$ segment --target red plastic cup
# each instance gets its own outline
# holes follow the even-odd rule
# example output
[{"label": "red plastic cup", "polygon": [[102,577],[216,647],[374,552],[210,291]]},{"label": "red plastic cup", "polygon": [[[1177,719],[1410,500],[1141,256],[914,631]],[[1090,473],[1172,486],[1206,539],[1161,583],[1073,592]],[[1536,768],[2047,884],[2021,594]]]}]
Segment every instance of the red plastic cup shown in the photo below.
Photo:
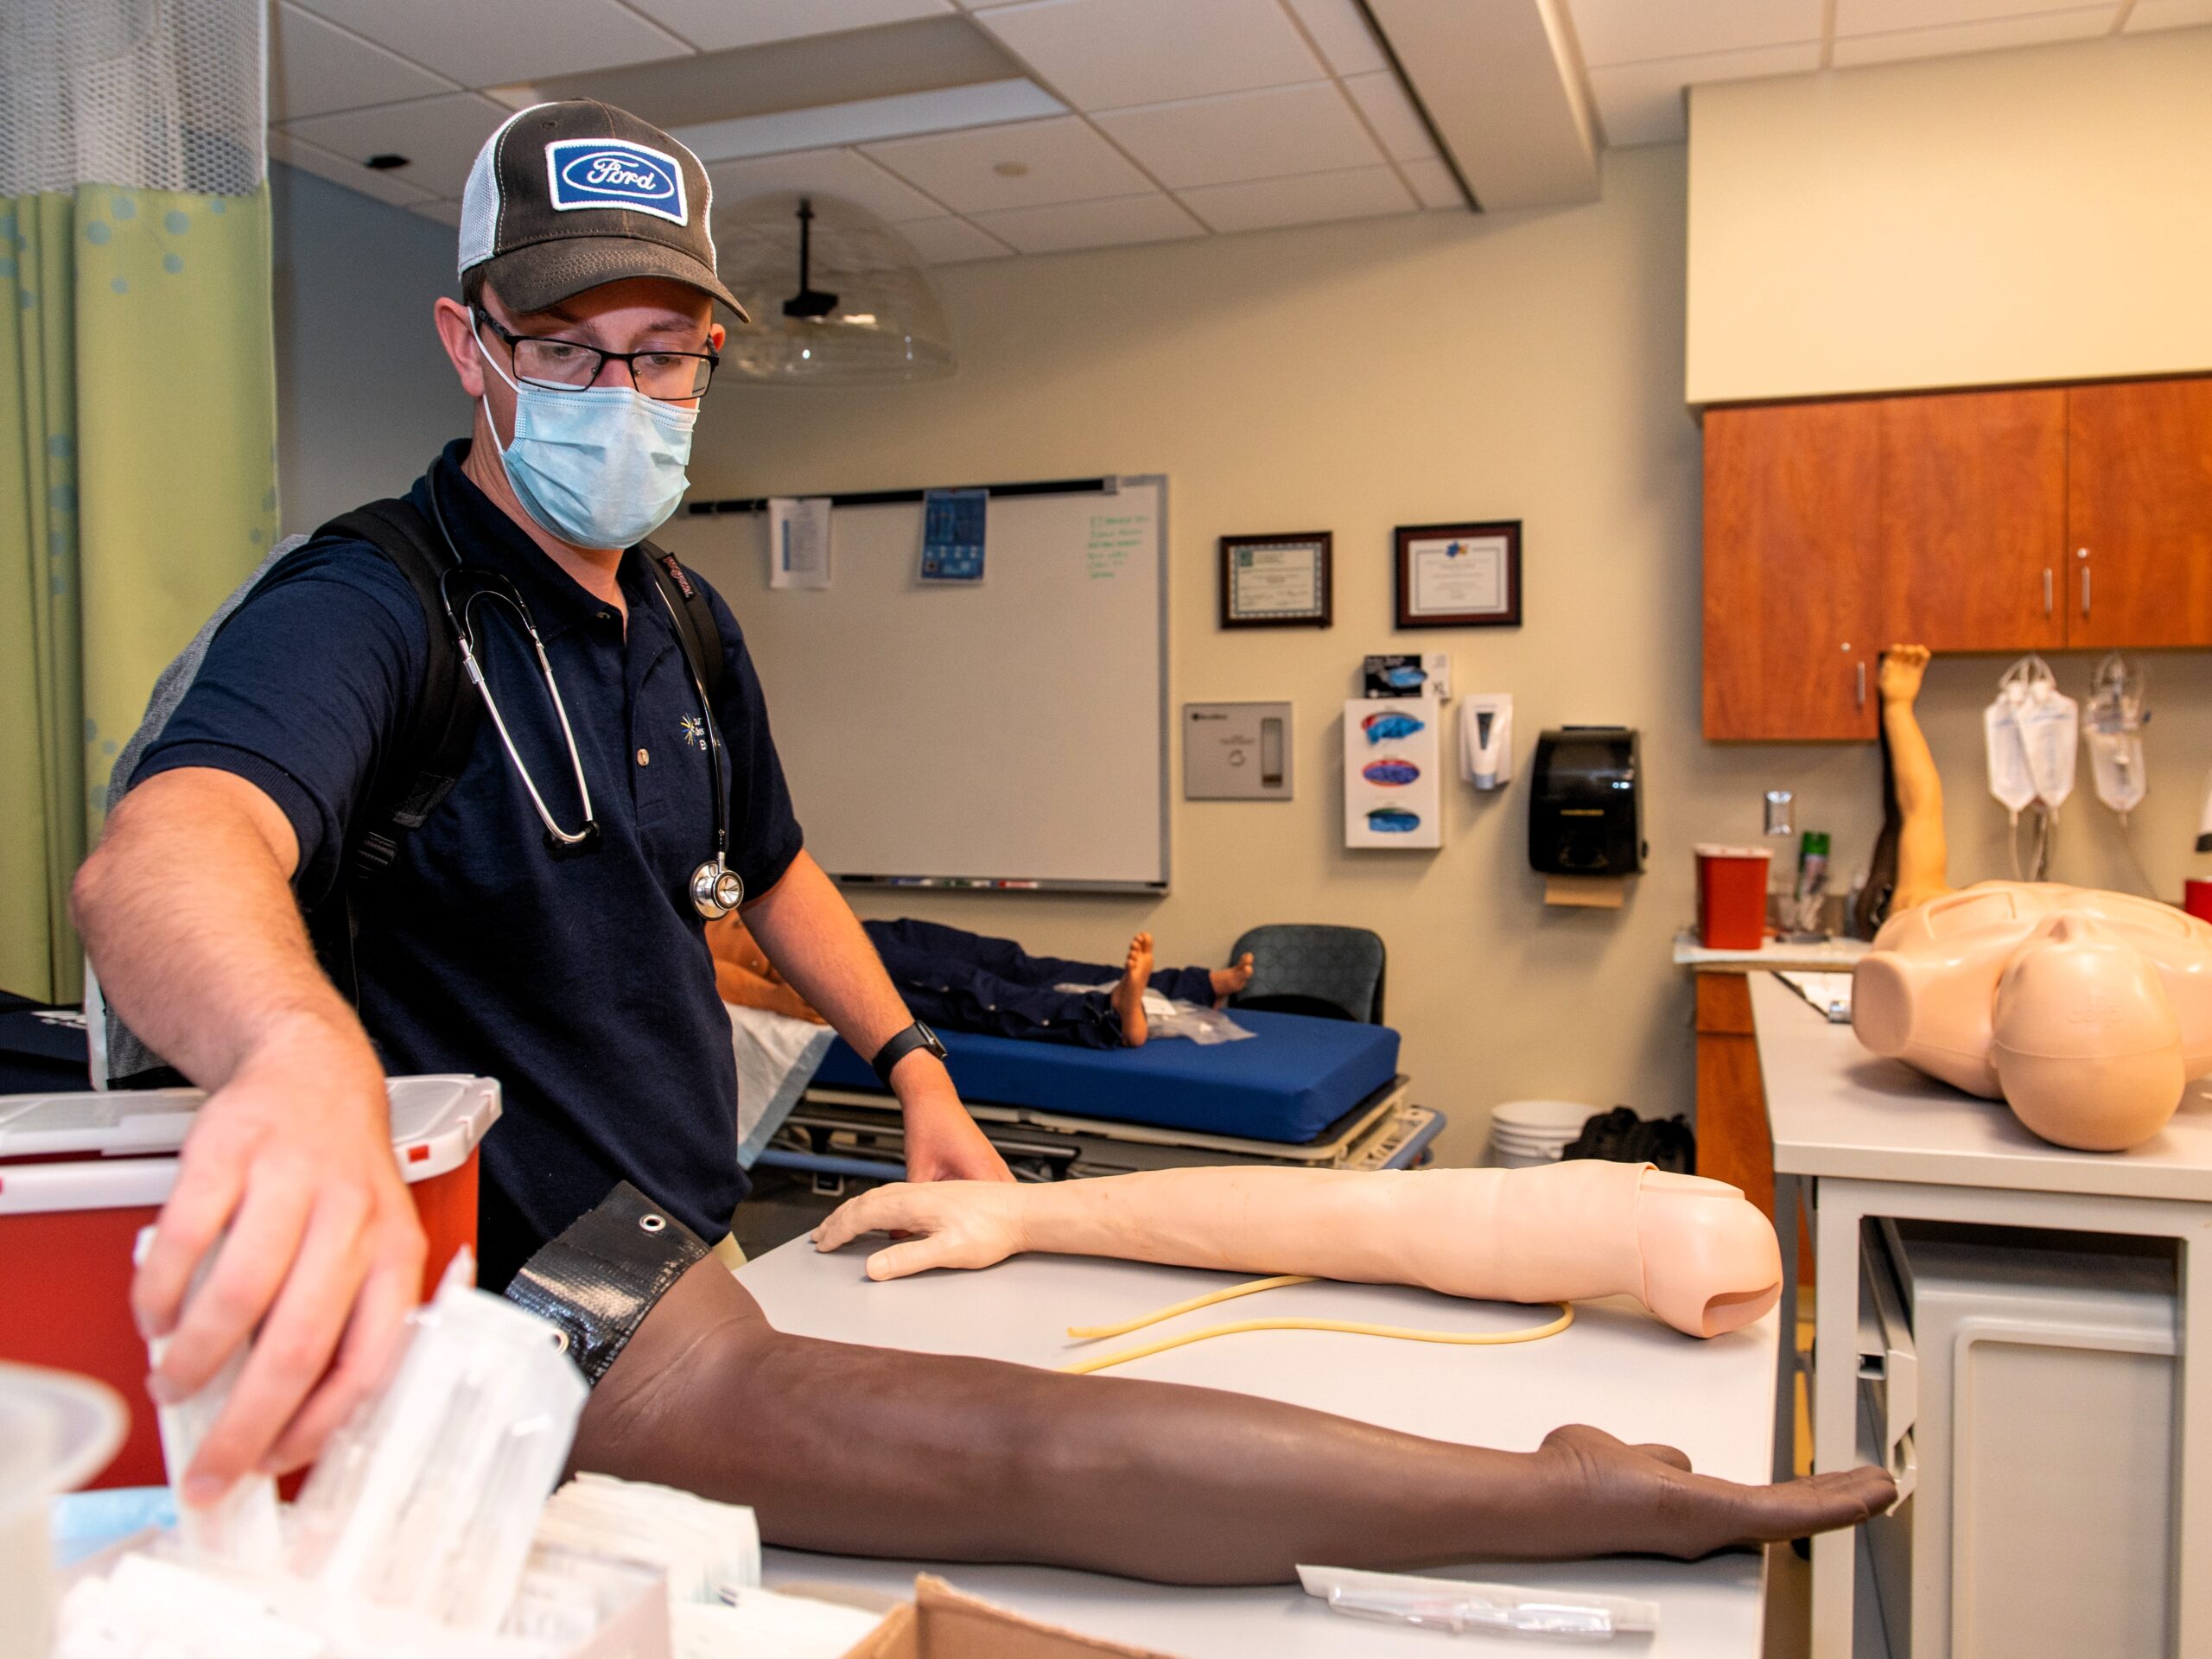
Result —
[{"label": "red plastic cup", "polygon": [[1770,849],[1698,844],[1699,943],[1708,950],[1757,950],[1763,944],[1767,902],[1768,874],[1772,854]]},{"label": "red plastic cup", "polygon": [[2186,879],[2183,908],[2191,916],[2212,923],[2212,880]]}]

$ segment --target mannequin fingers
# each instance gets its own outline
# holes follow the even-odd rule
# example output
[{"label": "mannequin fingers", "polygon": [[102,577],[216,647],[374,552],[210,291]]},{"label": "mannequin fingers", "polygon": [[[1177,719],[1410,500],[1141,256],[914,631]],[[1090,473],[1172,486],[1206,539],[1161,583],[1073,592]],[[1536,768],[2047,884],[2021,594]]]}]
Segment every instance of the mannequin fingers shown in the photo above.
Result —
[{"label": "mannequin fingers", "polygon": [[1896,1484],[1885,1471],[1872,1465],[1763,1486],[1739,1486],[1694,1476],[1683,1478],[1719,1506],[1711,1547],[1779,1542],[1859,1524],[1886,1510],[1896,1500]]},{"label": "mannequin fingers", "polygon": [[842,1204],[813,1230],[810,1237],[819,1252],[835,1251],[855,1238],[870,1232],[903,1230],[917,1220],[912,1212],[918,1192],[906,1183],[893,1183],[869,1190]]},{"label": "mannequin fingers", "polygon": [[870,1280],[880,1281],[893,1280],[935,1268],[976,1265],[957,1258],[960,1253],[956,1241],[948,1235],[939,1234],[894,1244],[869,1256],[865,1268]]}]

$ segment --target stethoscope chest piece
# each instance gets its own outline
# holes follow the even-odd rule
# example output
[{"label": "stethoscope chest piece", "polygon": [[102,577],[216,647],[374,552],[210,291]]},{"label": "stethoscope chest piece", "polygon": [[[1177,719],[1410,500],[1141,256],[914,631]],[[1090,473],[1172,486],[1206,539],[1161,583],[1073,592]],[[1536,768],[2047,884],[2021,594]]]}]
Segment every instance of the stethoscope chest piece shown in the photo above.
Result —
[{"label": "stethoscope chest piece", "polygon": [[692,874],[690,885],[690,897],[696,911],[705,918],[714,920],[736,911],[744,899],[744,885],[736,872],[728,868],[718,856],[698,866]]}]

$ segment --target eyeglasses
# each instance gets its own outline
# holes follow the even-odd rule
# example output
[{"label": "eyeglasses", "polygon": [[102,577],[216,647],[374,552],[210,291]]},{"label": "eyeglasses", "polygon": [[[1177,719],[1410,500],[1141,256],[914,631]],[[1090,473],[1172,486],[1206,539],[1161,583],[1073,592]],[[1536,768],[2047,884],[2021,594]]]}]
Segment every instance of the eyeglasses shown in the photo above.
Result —
[{"label": "eyeglasses", "polygon": [[579,391],[595,385],[607,361],[623,363],[639,392],[657,400],[676,402],[697,398],[706,392],[719,359],[715,353],[667,351],[611,352],[569,340],[515,334],[476,306],[474,315],[508,346],[517,380],[556,391]]}]

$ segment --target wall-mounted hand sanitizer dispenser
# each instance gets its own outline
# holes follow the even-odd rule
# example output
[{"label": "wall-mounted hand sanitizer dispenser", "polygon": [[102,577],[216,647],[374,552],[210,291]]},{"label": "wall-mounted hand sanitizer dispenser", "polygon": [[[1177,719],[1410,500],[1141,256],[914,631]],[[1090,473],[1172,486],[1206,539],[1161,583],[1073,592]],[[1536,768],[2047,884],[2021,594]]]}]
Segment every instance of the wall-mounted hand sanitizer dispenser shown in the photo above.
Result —
[{"label": "wall-mounted hand sanitizer dispenser", "polygon": [[1512,697],[1509,693],[1470,694],[1462,699],[1459,710],[1461,776],[1481,791],[1501,788],[1510,781],[1512,766]]}]

